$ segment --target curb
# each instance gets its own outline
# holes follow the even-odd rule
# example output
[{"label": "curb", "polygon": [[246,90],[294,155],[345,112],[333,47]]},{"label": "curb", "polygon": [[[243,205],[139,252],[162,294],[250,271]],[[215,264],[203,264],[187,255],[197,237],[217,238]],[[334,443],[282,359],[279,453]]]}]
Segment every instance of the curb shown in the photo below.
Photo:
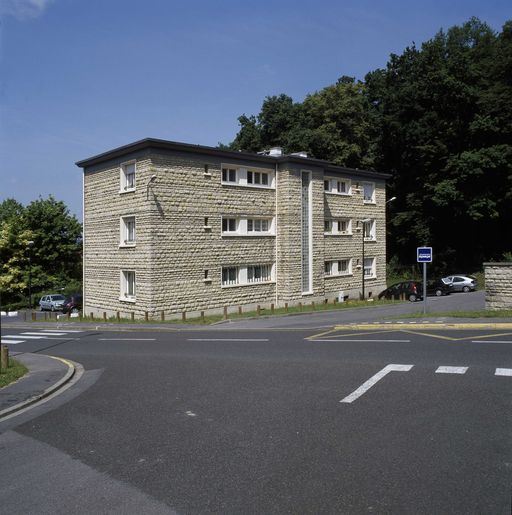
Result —
[{"label": "curb", "polygon": [[67,365],[68,369],[64,377],[48,388],[41,393],[10,407],[0,411],[0,421],[4,418],[14,413],[30,406],[51,395],[68,383],[74,376],[76,372],[76,367],[74,363],[63,358],[45,355],[46,357],[60,361]]},{"label": "curb", "polygon": [[401,330],[406,329],[426,329],[431,330],[435,329],[444,330],[456,329],[459,330],[463,329],[472,330],[512,330],[512,323],[447,323],[443,322],[439,323],[417,323],[413,322],[401,323],[387,323],[378,322],[374,323],[350,324],[341,324],[334,327],[335,330],[358,330],[381,329]]}]

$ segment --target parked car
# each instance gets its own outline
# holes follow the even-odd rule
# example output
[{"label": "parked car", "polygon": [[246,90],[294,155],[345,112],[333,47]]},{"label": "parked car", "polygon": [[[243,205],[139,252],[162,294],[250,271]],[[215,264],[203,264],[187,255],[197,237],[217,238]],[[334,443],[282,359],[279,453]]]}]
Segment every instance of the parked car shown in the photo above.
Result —
[{"label": "parked car", "polygon": [[416,281],[405,281],[396,283],[381,292],[378,296],[379,299],[383,298],[390,299],[399,299],[403,296],[412,302],[422,299],[422,286],[420,282]]},{"label": "parked car", "polygon": [[[418,281],[403,281],[405,282],[396,283],[380,293],[378,298],[397,299],[404,297],[413,302],[417,300],[423,300],[423,283]],[[427,282],[427,296],[432,295],[438,296],[447,295],[453,291],[451,285],[443,282],[443,280],[431,280]]]},{"label": "parked car", "polygon": [[82,294],[73,294],[65,299],[62,308],[62,312],[65,314],[69,312],[72,313],[76,313],[82,310],[83,304],[82,298]]},{"label": "parked car", "polygon": [[42,296],[39,302],[40,309],[41,311],[48,310],[52,311],[61,310],[65,299],[64,295],[60,294],[52,294],[48,295]]},{"label": "parked car", "polygon": [[461,274],[452,275],[442,278],[442,280],[445,284],[449,284],[453,286],[453,291],[466,292],[472,291],[476,290],[477,285],[477,281],[474,277],[468,276]]}]

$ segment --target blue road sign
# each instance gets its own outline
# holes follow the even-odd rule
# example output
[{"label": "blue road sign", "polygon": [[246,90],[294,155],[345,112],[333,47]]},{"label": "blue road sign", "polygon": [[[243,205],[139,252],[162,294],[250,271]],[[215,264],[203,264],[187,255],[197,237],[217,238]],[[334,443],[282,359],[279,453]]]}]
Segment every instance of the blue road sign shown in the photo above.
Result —
[{"label": "blue road sign", "polygon": [[422,263],[428,263],[432,262],[432,247],[418,247],[417,250],[417,262]]}]

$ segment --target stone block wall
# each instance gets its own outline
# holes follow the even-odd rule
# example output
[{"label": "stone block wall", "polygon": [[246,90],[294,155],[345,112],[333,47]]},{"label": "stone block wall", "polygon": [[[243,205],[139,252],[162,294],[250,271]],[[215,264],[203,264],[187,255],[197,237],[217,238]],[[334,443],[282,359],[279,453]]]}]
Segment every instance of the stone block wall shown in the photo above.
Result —
[{"label": "stone block wall", "polygon": [[485,300],[486,304],[486,309],[493,310],[512,309],[512,262],[502,262],[500,263],[484,263],[485,283],[486,296]]}]

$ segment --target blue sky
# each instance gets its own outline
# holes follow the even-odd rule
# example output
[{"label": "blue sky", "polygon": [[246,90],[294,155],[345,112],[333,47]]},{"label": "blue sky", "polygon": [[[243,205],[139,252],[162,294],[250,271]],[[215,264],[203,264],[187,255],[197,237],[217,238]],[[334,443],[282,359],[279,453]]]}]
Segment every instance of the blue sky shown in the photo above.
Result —
[{"label": "blue sky", "polygon": [[0,201],[11,196],[25,204],[41,196],[55,195],[81,220],[82,185],[81,170],[74,165],[76,161],[145,137],[152,137],[212,146],[232,141],[238,129],[237,117],[241,114],[257,114],[265,96],[286,93],[297,101],[347,75],[362,79],[367,72],[385,66],[390,53],[400,53],[413,42],[419,45],[439,31],[477,16],[499,32],[505,20],[512,19],[511,0],[402,1],[370,0],[201,1],[175,2],[171,0],[0,0]]}]

